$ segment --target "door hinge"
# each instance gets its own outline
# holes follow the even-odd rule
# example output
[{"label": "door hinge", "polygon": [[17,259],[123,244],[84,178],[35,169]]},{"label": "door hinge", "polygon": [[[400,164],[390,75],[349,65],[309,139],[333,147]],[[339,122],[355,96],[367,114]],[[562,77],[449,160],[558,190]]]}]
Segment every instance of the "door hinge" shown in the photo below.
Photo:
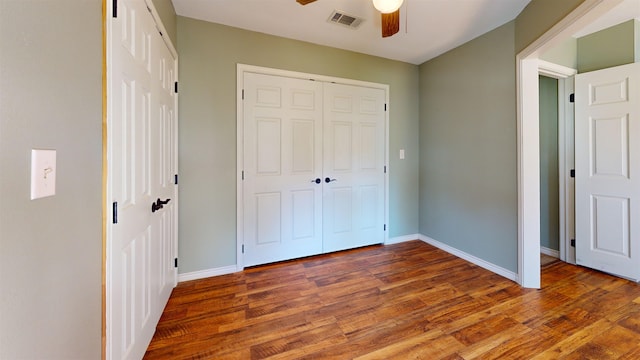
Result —
[{"label": "door hinge", "polygon": [[177,95],[178,91],[178,82],[176,82],[178,81],[174,82],[174,91]]},{"label": "door hinge", "polygon": [[570,176],[571,178],[575,178],[575,169],[571,169],[570,172]]},{"label": "door hinge", "polygon": [[245,179],[244,175],[244,171],[241,171],[241,179],[244,180]]},{"label": "door hinge", "polygon": [[117,18],[117,1],[119,0],[113,0],[112,3],[112,16],[113,18]]},{"label": "door hinge", "polygon": [[178,257],[174,258],[174,267],[177,268],[178,268],[178,258],[176,258]]},{"label": "door hinge", "polygon": [[575,101],[575,93],[574,95],[573,93],[569,95],[569,101],[570,103],[574,103]]},{"label": "door hinge", "polygon": [[244,89],[242,89],[242,95],[241,93],[242,99],[243,101],[245,97],[244,93]]},{"label": "door hinge", "polygon": [[385,223],[383,229],[385,231],[387,230],[387,226]]},{"label": "door hinge", "polygon": [[387,171],[387,167],[385,164],[384,168],[384,172],[386,175]]},{"label": "door hinge", "polygon": [[242,244],[242,249],[241,250],[244,255],[245,250],[244,249],[244,244]]},{"label": "door hinge", "polygon": [[384,110],[386,113],[387,109],[387,105],[385,102],[384,106]]},{"label": "door hinge", "polygon": [[113,202],[112,207],[112,222],[113,224],[117,224],[118,222],[118,209],[117,202]]},{"label": "door hinge", "polygon": [[178,183],[178,174],[175,174],[174,177],[174,184],[177,185]]},{"label": "door hinge", "polygon": [[575,247],[576,245],[576,241],[575,239],[571,239],[570,241],[570,245],[571,247]]}]

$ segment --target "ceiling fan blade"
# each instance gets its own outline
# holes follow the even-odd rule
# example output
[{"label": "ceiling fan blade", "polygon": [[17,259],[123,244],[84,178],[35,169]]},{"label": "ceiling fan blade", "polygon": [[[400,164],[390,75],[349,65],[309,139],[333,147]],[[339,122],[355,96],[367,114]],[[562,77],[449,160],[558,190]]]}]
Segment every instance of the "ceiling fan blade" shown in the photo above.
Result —
[{"label": "ceiling fan blade", "polygon": [[299,4],[304,5],[306,5],[315,1],[317,0],[296,0]]},{"label": "ceiling fan blade", "polygon": [[382,33],[382,37],[388,37],[393,35],[399,32],[400,24],[400,8],[394,12],[386,14],[381,12]]}]

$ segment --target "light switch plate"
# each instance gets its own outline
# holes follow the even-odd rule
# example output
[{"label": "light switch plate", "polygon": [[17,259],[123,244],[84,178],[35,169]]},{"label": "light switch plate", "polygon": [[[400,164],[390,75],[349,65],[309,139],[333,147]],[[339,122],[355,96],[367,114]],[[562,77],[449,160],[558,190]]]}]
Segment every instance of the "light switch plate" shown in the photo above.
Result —
[{"label": "light switch plate", "polygon": [[31,158],[31,200],[55,195],[56,177],[56,151],[52,150],[32,149]]},{"label": "light switch plate", "polygon": [[399,159],[403,160],[404,158],[405,160],[405,151],[404,149],[400,149],[399,152]]}]

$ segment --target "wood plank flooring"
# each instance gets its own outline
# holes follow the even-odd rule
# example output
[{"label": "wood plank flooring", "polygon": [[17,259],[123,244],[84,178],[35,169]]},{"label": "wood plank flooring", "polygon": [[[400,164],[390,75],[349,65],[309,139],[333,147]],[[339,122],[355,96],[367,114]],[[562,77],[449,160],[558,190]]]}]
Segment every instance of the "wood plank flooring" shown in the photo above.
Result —
[{"label": "wood plank flooring", "polygon": [[181,283],[174,290],[144,359],[480,359],[640,359],[640,286],[636,283],[558,261],[542,267],[542,290],[524,289],[512,282],[420,241],[413,241],[394,245],[370,247],[247,269],[240,273]]}]

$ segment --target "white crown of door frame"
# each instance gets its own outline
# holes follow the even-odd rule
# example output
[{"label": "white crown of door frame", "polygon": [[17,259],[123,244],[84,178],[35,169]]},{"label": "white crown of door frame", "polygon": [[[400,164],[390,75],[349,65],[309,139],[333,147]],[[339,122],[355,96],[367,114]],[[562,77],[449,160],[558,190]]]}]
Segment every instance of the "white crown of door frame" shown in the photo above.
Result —
[{"label": "white crown of door frame", "polygon": [[[389,197],[389,115],[391,107],[389,103],[389,85],[343,78],[284,70],[257,66],[237,63],[237,70],[237,177],[236,188],[237,192],[236,205],[236,216],[237,220],[236,233],[236,271],[244,270],[243,249],[244,238],[243,207],[243,171],[244,145],[243,138],[244,134],[243,123],[244,116],[243,101],[243,77],[245,72],[302,79],[310,79],[317,81],[381,89],[385,91],[385,102],[387,105],[387,110],[385,114],[385,142],[384,159],[387,169],[385,173],[385,205],[384,214],[385,224],[389,224],[389,214],[388,209]],[[384,236],[385,244],[388,240],[389,230],[388,226]]]}]

